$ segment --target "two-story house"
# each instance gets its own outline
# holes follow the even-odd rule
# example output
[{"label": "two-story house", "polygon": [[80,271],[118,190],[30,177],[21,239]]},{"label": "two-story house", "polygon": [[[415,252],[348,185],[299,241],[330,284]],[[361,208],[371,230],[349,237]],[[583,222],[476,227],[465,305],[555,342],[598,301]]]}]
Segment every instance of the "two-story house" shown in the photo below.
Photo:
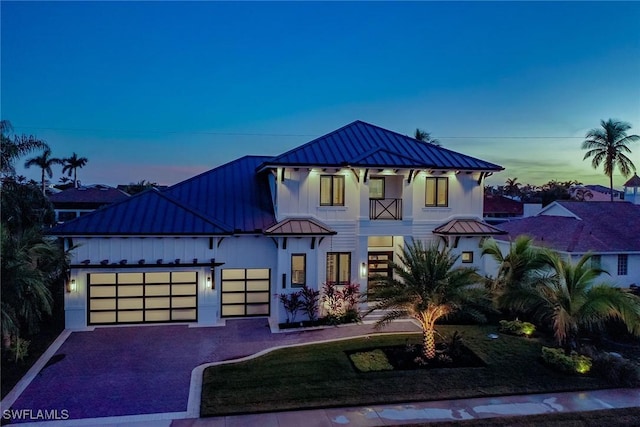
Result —
[{"label": "two-story house", "polygon": [[126,323],[193,322],[202,325],[219,324],[230,317],[265,316],[278,323],[286,317],[276,294],[298,291],[304,285],[320,290],[324,282],[359,283],[363,293],[367,291],[371,274],[391,274],[390,262],[397,260],[397,253],[410,238],[439,241],[456,249],[463,264],[480,268],[479,247],[482,238],[503,232],[483,222],[483,181],[489,174],[502,170],[500,166],[359,121],[355,122],[276,157],[246,156],[160,191],[150,190],[56,227],[51,234],[64,238],[67,247],[75,246],[65,301],[67,328]]}]

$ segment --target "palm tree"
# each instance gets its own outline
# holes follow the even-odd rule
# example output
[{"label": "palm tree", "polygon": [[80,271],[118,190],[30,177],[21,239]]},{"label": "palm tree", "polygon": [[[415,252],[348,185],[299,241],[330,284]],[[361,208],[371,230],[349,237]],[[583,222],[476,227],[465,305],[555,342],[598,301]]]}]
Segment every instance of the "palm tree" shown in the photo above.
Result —
[{"label": "palm tree", "polygon": [[64,158],[63,161],[64,167],[63,165],[62,173],[68,173],[69,178],[73,173],[73,180],[74,188],[77,188],[77,169],[85,166],[88,161],[87,157],[77,157],[77,154],[74,152],[72,156],[68,158]]},{"label": "palm tree", "polygon": [[49,148],[47,144],[31,135],[30,136],[22,135],[13,135],[13,139],[10,135],[14,130],[10,122],[6,120],[0,120],[1,139],[0,146],[0,173],[11,175],[15,174],[15,169],[14,164],[17,159],[27,154],[36,150],[45,149]]},{"label": "palm tree", "polygon": [[506,180],[504,188],[505,193],[510,196],[519,196],[521,192],[520,188],[521,184],[521,183],[517,182],[518,178],[517,177],[515,178],[510,178]]},{"label": "palm tree", "polygon": [[640,336],[640,298],[626,290],[610,286],[604,283],[595,283],[596,278],[607,271],[592,267],[589,261],[593,254],[586,254],[575,264],[562,258],[556,252],[547,251],[545,256],[551,272],[527,293],[520,293],[519,298],[511,300],[511,305],[520,309],[532,309],[533,314],[542,322],[550,324],[553,330],[556,342],[568,352],[576,347],[580,331],[600,328],[607,319],[619,319],[625,324],[630,332]]},{"label": "palm tree", "polygon": [[431,135],[429,132],[416,128],[414,135],[414,139],[425,142],[440,146],[441,144],[439,140],[431,137]]},{"label": "palm tree", "polygon": [[376,305],[370,311],[378,309],[389,310],[376,324],[376,328],[383,327],[391,321],[407,315],[418,321],[423,331],[423,355],[428,360],[435,358],[435,324],[438,319],[444,318],[460,310],[469,316],[479,321],[487,320],[482,311],[490,308],[490,300],[484,289],[474,286],[480,279],[473,268],[453,267],[458,257],[451,254],[450,249],[439,250],[438,245],[433,243],[426,248],[420,241],[414,240],[403,249],[399,258],[401,263],[392,263],[394,277],[379,277],[380,284],[373,289],[371,297],[378,300]]},{"label": "palm tree", "polygon": [[535,285],[540,276],[540,272],[547,264],[544,252],[533,245],[533,239],[525,235],[519,235],[514,242],[510,242],[508,254],[503,255],[502,251],[494,239],[487,240],[483,243],[481,256],[489,255],[499,264],[497,276],[490,283],[490,290],[497,308],[509,310],[513,309],[510,303],[511,299],[517,298],[521,292],[527,293],[530,288]]},{"label": "palm tree", "polygon": [[41,155],[28,159],[25,163],[25,168],[29,168],[32,166],[38,166],[42,171],[41,178],[42,190],[43,194],[46,194],[45,177],[45,173],[51,178],[53,174],[51,167],[57,164],[62,164],[62,160],[57,158],[51,158],[51,149],[46,148]]},{"label": "palm tree", "polygon": [[601,128],[595,128],[588,131],[582,144],[582,149],[588,149],[582,160],[592,157],[592,165],[595,170],[603,163],[605,175],[609,177],[611,193],[611,199],[612,203],[614,199],[613,192],[613,171],[617,165],[623,176],[628,177],[632,170],[636,170],[635,165],[624,153],[632,153],[627,144],[640,140],[640,136],[636,135],[627,135],[626,131],[631,129],[631,125],[625,122],[610,119],[607,121],[601,120]]}]

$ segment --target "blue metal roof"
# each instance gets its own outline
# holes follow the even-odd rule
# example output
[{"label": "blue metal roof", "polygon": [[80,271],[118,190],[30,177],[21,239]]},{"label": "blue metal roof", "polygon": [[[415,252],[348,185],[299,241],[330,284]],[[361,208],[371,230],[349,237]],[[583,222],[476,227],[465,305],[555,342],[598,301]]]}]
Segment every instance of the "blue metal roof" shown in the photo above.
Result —
[{"label": "blue metal roof", "polygon": [[272,157],[260,156],[246,156],[170,187],[163,192],[184,205],[204,214],[208,217],[228,225],[231,231],[245,233],[261,232],[276,223],[268,181],[265,175],[256,173],[256,169],[260,164],[269,161]]},{"label": "blue metal roof", "polygon": [[205,216],[161,193],[154,189],[151,189],[120,202],[112,204],[50,229],[50,234],[67,236],[78,235],[191,235],[232,234],[230,227]]},{"label": "blue metal roof", "polygon": [[340,167],[344,166],[359,167],[424,168],[492,171],[503,170],[501,166],[465,155],[391,131],[360,121],[356,121],[352,123],[274,158],[262,164],[262,169],[274,166],[329,166]]}]

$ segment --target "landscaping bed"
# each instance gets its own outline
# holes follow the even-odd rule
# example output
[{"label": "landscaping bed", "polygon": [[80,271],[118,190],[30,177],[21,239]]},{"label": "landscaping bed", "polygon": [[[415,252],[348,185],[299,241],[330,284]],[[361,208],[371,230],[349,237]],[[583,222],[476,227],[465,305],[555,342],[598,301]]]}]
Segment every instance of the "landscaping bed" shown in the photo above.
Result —
[{"label": "landscaping bed", "polygon": [[487,336],[497,332],[496,326],[441,325],[437,331],[444,336],[452,336],[456,330],[461,333],[465,344],[485,366],[481,367],[462,367],[450,369],[423,369],[385,370],[363,374],[354,369],[348,353],[392,346],[420,345],[422,334],[403,334],[378,336],[277,350],[259,358],[241,363],[217,366],[206,369],[204,374],[201,404],[201,416],[209,416],[337,406],[347,406],[513,394],[521,394],[605,388],[610,387],[610,383],[597,377],[570,375],[555,371],[538,362],[543,343],[536,339],[499,334],[499,338],[493,340]]}]

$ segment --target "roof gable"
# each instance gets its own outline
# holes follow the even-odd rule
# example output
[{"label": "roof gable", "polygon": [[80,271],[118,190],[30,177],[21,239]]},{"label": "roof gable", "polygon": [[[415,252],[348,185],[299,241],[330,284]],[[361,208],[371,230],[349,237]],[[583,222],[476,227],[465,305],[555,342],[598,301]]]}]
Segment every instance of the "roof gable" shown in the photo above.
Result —
[{"label": "roof gable", "polygon": [[265,234],[270,235],[306,235],[310,236],[325,235],[332,235],[337,233],[327,226],[318,221],[311,218],[288,218],[272,226],[265,230]]},{"label": "roof gable", "polygon": [[640,177],[635,173],[634,173],[633,177],[630,178],[623,186],[627,188],[634,187],[640,187]]},{"label": "roof gable", "polygon": [[506,232],[476,219],[454,219],[441,226],[434,229],[433,233],[439,235],[477,235],[482,236],[506,234]]},{"label": "roof gable", "polygon": [[226,225],[207,218],[154,189],[151,189],[118,203],[112,204],[55,227],[49,233],[57,235],[183,235],[218,234],[230,234],[231,230]]},{"label": "roof gable", "polygon": [[277,166],[333,166],[337,167],[348,166],[384,166],[414,168],[418,167],[440,169],[487,170],[495,171],[504,169],[501,166],[458,153],[430,143],[419,141],[413,138],[360,121],[354,122],[272,159],[262,167]]}]

